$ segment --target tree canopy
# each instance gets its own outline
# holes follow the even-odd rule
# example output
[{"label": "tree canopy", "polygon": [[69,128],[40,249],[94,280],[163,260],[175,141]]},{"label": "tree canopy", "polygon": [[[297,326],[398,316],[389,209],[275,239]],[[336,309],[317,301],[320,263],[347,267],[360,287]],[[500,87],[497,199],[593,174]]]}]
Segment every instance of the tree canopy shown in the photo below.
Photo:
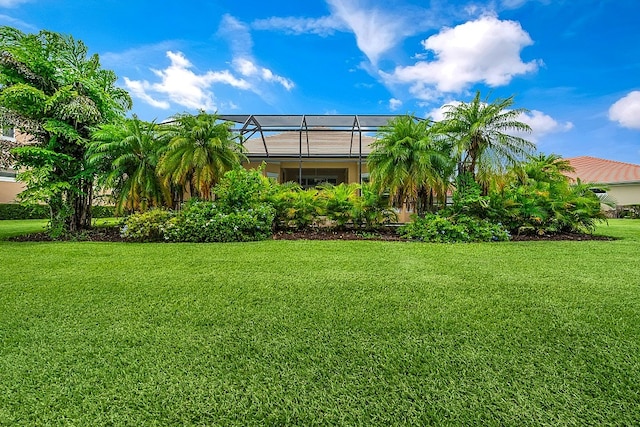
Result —
[{"label": "tree canopy", "polygon": [[71,37],[48,31],[41,31],[36,34],[26,34],[10,27],[0,27],[0,122],[30,135],[33,143],[13,150],[17,165],[25,170],[20,177],[28,186],[22,197],[27,200],[47,203],[51,209],[51,226],[61,231],[76,231],[89,226],[91,218],[90,212],[94,174],[85,161],[85,154],[92,127],[114,121],[132,107],[132,101],[127,92],[115,85],[117,78],[113,71],[102,69],[97,54],[90,55],[84,43]]}]

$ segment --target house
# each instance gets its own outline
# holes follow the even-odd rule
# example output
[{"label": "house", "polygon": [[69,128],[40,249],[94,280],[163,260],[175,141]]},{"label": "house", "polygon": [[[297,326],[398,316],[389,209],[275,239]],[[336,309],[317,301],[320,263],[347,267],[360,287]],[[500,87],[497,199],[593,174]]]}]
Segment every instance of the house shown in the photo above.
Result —
[{"label": "house", "polygon": [[568,174],[572,180],[578,178],[584,182],[602,184],[608,187],[606,194],[607,198],[615,203],[616,207],[636,205],[640,205],[640,165],[586,156],[581,156],[567,159],[576,172]]},{"label": "house", "polygon": [[235,131],[240,134],[249,162],[245,167],[253,168],[265,163],[265,173],[279,182],[294,181],[306,189],[322,183],[338,184],[343,183],[360,183],[368,181],[369,176],[366,161],[367,157],[372,150],[371,146],[375,139],[373,135],[397,116],[393,115],[220,115],[219,119],[236,123]]},{"label": "house", "polygon": [[[22,183],[16,182],[16,171],[13,169],[2,164],[2,152],[0,152],[0,203],[15,203],[17,195],[24,190],[25,186]],[[3,127],[0,139],[0,150],[7,150],[19,143],[23,142],[25,138],[22,134],[15,132],[13,128],[9,127]]]}]

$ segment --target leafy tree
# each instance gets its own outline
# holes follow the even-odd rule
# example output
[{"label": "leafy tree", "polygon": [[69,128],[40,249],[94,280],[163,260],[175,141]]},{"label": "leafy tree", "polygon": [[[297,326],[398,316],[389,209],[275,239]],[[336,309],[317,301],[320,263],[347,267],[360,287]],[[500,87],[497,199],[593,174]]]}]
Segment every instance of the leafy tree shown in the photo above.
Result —
[{"label": "leafy tree", "polygon": [[185,114],[174,115],[174,121],[163,126],[163,134],[169,141],[168,149],[160,161],[158,168],[159,173],[169,183],[177,185],[188,191],[191,197],[196,196],[206,200],[211,200],[213,196],[211,190],[226,172],[233,169],[246,159],[242,151],[242,146],[234,140],[231,130],[232,123],[226,122],[219,122],[216,115],[201,112],[197,115]]},{"label": "leafy tree", "polygon": [[47,31],[41,31],[36,34],[25,34],[11,27],[0,27],[0,121],[32,136],[33,144],[12,150],[18,166],[26,171],[18,176],[28,186],[21,198],[30,201],[45,202],[50,206],[52,234],[77,231],[90,226],[94,172],[84,160],[92,126],[113,122],[131,107],[131,100],[127,92],[115,86],[117,78],[113,72],[101,68],[98,55],[89,55],[85,44],[70,37]]},{"label": "leafy tree", "polygon": [[434,209],[436,199],[444,204],[449,183],[453,170],[448,146],[436,137],[430,122],[416,119],[408,115],[396,118],[380,131],[378,139],[372,145],[373,149],[367,160],[372,183],[382,192],[388,191],[395,206],[400,207],[404,205],[413,206],[418,215],[423,215],[425,211]]},{"label": "leafy tree", "polygon": [[152,207],[172,206],[172,199],[170,189],[168,185],[160,179],[156,171],[160,157],[165,146],[164,141],[160,138],[156,124],[142,121],[135,116],[131,119],[126,119],[119,123],[102,125],[92,133],[93,140],[88,149],[88,163],[99,171],[99,183],[105,187],[111,189],[115,198],[117,210],[144,211]]},{"label": "leafy tree", "polygon": [[481,101],[479,91],[471,102],[446,106],[441,131],[445,134],[453,149],[453,155],[458,164],[458,174],[469,173],[482,187],[486,195],[488,191],[492,175],[504,173],[508,167],[525,159],[535,148],[534,144],[521,137],[512,135],[508,132],[530,132],[531,128],[526,124],[518,120],[519,116],[528,110],[522,109],[510,109],[514,102],[513,96],[505,99],[497,99],[493,102]]}]

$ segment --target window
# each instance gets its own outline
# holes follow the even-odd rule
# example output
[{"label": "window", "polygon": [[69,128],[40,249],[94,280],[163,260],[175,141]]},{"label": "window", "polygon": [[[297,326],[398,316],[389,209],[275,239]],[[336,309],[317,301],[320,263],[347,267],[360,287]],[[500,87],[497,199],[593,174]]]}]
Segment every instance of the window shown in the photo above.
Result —
[{"label": "window", "polygon": [[2,130],[2,137],[12,139],[16,138],[15,137],[15,135],[14,128],[10,127],[3,127]]}]

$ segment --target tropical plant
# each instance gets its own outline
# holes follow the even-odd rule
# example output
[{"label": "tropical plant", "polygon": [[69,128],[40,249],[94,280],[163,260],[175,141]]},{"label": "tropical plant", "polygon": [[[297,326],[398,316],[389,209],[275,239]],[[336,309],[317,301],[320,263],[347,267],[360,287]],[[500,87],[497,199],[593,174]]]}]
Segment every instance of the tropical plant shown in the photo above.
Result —
[{"label": "tropical plant", "polygon": [[350,184],[342,183],[338,185],[326,184],[321,186],[319,196],[324,203],[324,209],[327,219],[332,222],[332,225],[338,228],[344,228],[348,223],[353,221],[354,217],[354,211],[358,198],[358,192],[361,187],[357,184]]},{"label": "tropical plant", "polygon": [[532,131],[530,126],[520,121],[520,117],[527,109],[510,109],[514,102],[513,96],[505,99],[497,99],[490,103],[487,97],[483,102],[480,98],[480,92],[477,92],[472,102],[446,106],[440,130],[451,145],[454,158],[458,165],[458,174],[468,173],[482,186],[484,195],[488,192],[492,177],[505,173],[508,167],[524,160],[535,148],[534,144],[519,136],[511,133],[524,133]]},{"label": "tropical plant", "polygon": [[156,170],[164,145],[163,141],[159,137],[156,123],[143,122],[135,116],[118,123],[102,125],[91,134],[93,140],[88,149],[88,163],[100,172],[98,176],[98,183],[111,190],[116,202],[116,207],[119,214],[124,210],[135,211],[145,211],[151,207],[172,206],[172,199],[169,186],[159,178]]},{"label": "tropical plant", "polygon": [[353,221],[355,225],[369,229],[373,229],[381,225],[387,224],[397,221],[398,217],[396,211],[391,207],[388,194],[380,193],[369,183],[363,183],[360,187],[361,194],[355,201],[353,209]]},{"label": "tropical plant", "polygon": [[205,200],[211,200],[213,196],[211,190],[227,171],[231,170],[240,165],[241,161],[246,160],[241,144],[237,143],[232,135],[230,122],[219,122],[217,115],[201,112],[195,115],[187,114],[179,114],[173,117],[173,121],[164,125],[161,132],[168,141],[168,149],[159,162],[158,171],[168,184],[173,184],[181,187],[188,192],[191,197],[198,197]]},{"label": "tropical plant", "polygon": [[86,147],[90,139],[90,128],[119,119],[131,106],[131,100],[127,92],[115,86],[117,78],[113,72],[101,68],[98,55],[88,56],[88,48],[81,41],[49,31],[41,31],[37,34],[25,34],[11,27],[0,27],[0,122],[32,136],[32,145],[13,149],[17,166],[25,171],[18,177],[26,183],[26,189],[21,196],[24,201],[45,202],[50,208],[51,234],[77,231],[91,226],[91,207],[93,196],[94,171],[85,162]]},{"label": "tropical plant", "polygon": [[605,216],[601,208],[601,201],[592,190],[599,186],[579,181],[572,183],[566,173],[573,171],[568,162],[556,155],[540,155],[532,157],[512,173],[512,182],[501,193],[505,215],[502,222],[514,233],[523,234],[546,234],[551,233],[593,231],[597,222],[604,220]]},{"label": "tropical plant", "polygon": [[433,210],[437,201],[444,206],[450,178],[453,172],[449,148],[442,139],[436,138],[429,121],[415,119],[413,116],[406,115],[397,117],[379,131],[378,139],[372,144],[372,150],[367,161],[371,180],[380,193],[389,192],[393,205],[397,207],[407,206],[414,209],[419,216],[429,210]]}]

